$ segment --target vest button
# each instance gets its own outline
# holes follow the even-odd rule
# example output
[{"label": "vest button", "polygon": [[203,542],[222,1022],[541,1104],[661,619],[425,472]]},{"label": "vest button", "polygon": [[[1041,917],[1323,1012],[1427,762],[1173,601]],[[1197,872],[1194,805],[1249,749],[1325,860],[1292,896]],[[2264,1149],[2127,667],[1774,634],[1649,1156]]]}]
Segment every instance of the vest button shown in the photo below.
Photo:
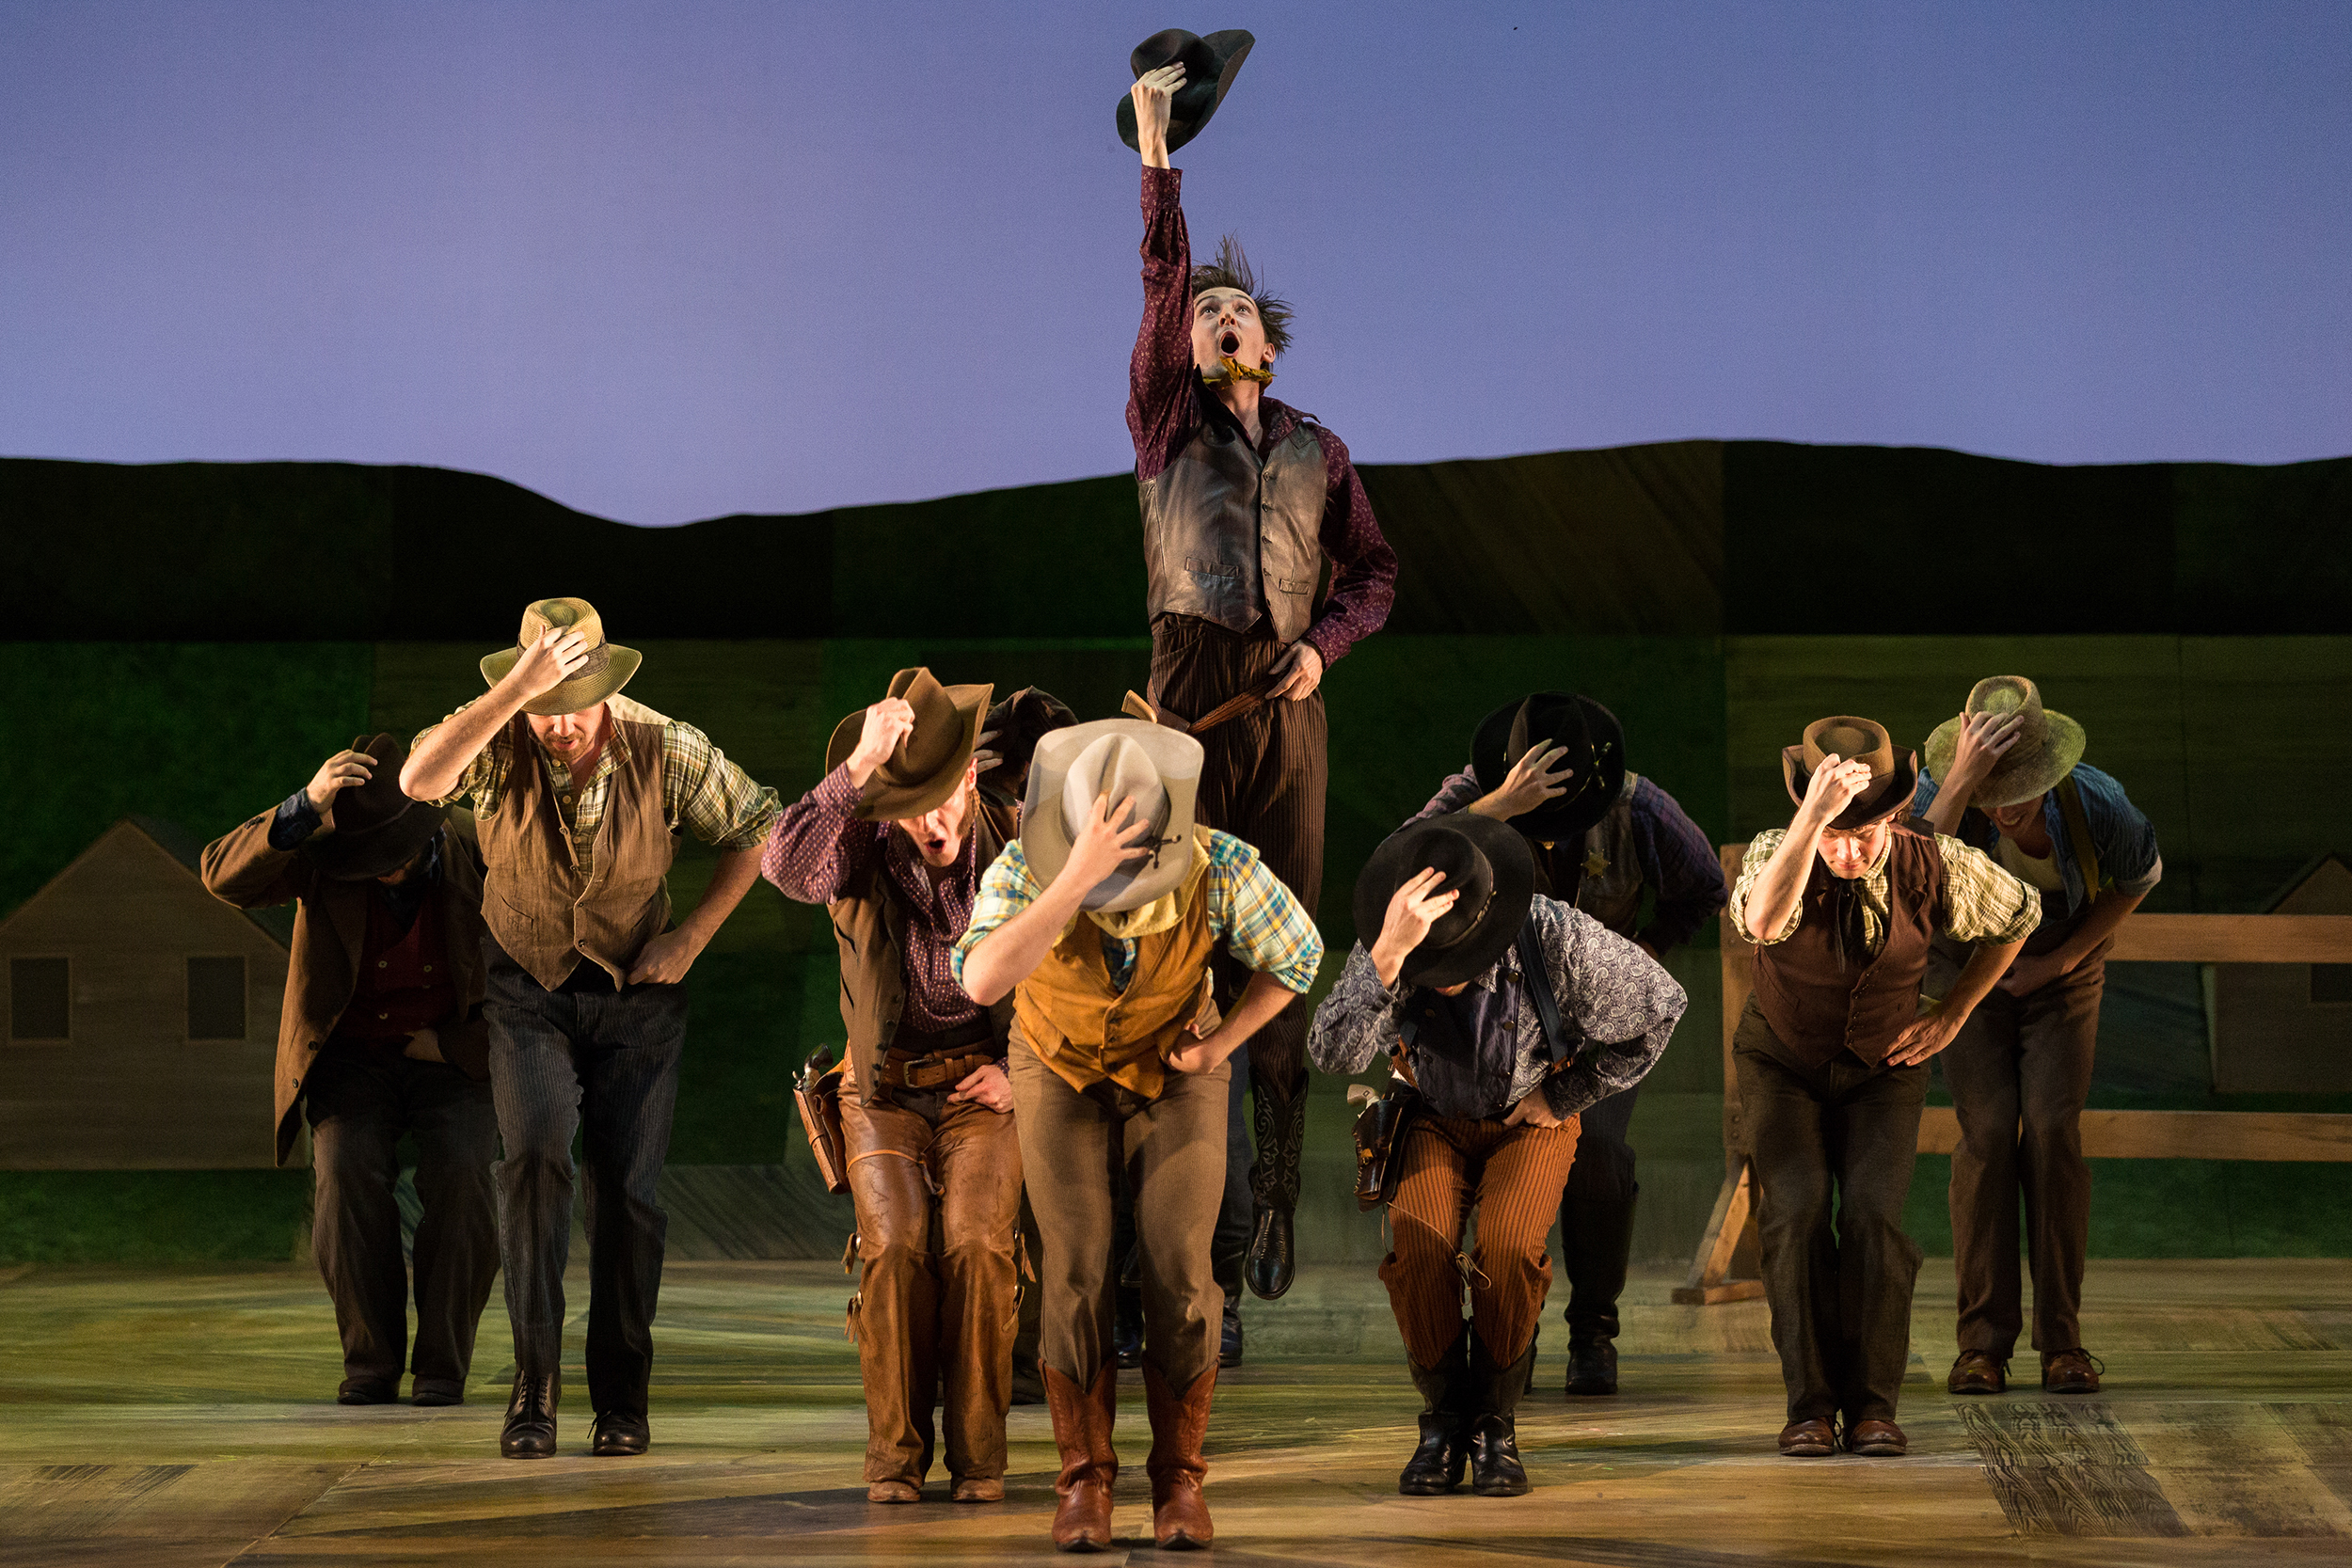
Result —
[{"label": "vest button", "polygon": [[389,967],[389,960],[385,959],[379,959],[378,964],[378,969],[385,969]]},{"label": "vest button", "polygon": [[389,1012],[379,1012],[379,1021],[389,1021]]},{"label": "vest button", "polygon": [[429,964],[423,964],[422,969],[423,973],[431,974],[433,966]]}]

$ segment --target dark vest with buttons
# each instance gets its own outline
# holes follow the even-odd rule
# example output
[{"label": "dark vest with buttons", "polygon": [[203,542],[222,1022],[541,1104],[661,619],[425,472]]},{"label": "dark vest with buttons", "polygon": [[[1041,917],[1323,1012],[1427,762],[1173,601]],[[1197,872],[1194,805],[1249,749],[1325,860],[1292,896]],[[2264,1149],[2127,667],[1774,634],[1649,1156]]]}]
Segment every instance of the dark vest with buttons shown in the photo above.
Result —
[{"label": "dark vest with buttons", "polygon": [[[880,1064],[898,1035],[905,1006],[906,909],[879,854],[863,876],[828,911],[838,946],[841,1013],[847,1032],[847,1090],[867,1105],[889,1101],[887,1089],[867,1093],[864,1085],[881,1084]],[[975,842],[975,866],[983,877],[1012,833],[1009,813],[977,794],[966,822]],[[1014,1008],[1009,994],[990,1009],[993,1049],[1002,1055]]]},{"label": "dark vest with buttons", "polygon": [[335,1037],[368,1041],[405,1041],[408,1036],[436,1025],[456,1008],[456,994],[446,955],[439,898],[430,895],[422,900],[404,931],[381,891],[372,890],[353,999],[336,1023]]},{"label": "dark vest with buttons", "polygon": [[[1208,620],[1238,635],[1267,617],[1275,639],[1287,644],[1301,636],[1311,624],[1322,563],[1320,531],[1328,483],[1323,451],[1311,427],[1302,421],[1262,460],[1244,435],[1227,420],[1210,417],[1157,478],[1139,482],[1150,616],[1172,613]],[[1263,404],[1262,417],[1272,418],[1275,404]]]},{"label": "dark vest with buttons", "polygon": [[1817,854],[1801,898],[1802,923],[1788,940],[1755,949],[1755,1000],[1778,1038],[1797,1058],[1814,1067],[1826,1064],[1844,1049],[1873,1067],[1882,1064],[1899,1034],[1915,1019],[1936,918],[1945,902],[1945,872],[1933,837],[1898,826],[1892,829],[1888,862],[1890,917],[1884,942],[1869,965],[1857,971],[1842,965],[1832,946],[1828,905],[1832,877]]}]

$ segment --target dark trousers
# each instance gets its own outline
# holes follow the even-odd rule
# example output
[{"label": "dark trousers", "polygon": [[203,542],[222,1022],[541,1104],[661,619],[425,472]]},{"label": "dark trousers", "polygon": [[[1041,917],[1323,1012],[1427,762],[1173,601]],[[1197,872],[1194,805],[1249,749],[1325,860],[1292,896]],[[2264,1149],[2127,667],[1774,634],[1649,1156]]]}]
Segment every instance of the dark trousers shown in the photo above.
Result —
[{"label": "dark trousers", "polygon": [[505,1291],[519,1373],[541,1374],[559,1370],[575,1169],[570,1148],[577,1133],[582,1138],[591,1291],[585,1360],[591,1400],[596,1412],[645,1413],[666,1223],[656,1191],[671,1132],[689,1005],[683,986],[644,984],[614,991],[603,972],[585,962],[564,988],[550,992],[492,945],[485,1012],[491,1030],[490,1067],[504,1157],[497,1168]]},{"label": "dark trousers", "polygon": [[1561,1270],[1570,1289],[1565,1314],[1572,1343],[1614,1338],[1620,1331],[1617,1302],[1626,1283],[1637,1188],[1635,1154],[1628,1138],[1639,1091],[1638,1084],[1597,1102],[1581,1114],[1581,1132],[1575,1163],[1567,1179],[1559,1211],[1562,1243]]},{"label": "dark trousers", "polygon": [[[1205,755],[1196,805],[1198,820],[1239,838],[1258,850],[1263,863],[1314,917],[1322,885],[1327,730],[1324,699],[1319,691],[1301,701],[1276,701],[1200,735]],[[1284,649],[1268,636],[1234,634],[1206,620],[1169,615],[1154,620],[1151,680],[1153,699],[1188,721],[1259,684]],[[1305,1045],[1310,1011],[1302,995],[1252,1036],[1251,1082],[1286,1101],[1300,1092],[1306,1075]],[[1248,972],[1220,947],[1215,960],[1220,1004],[1229,1006],[1248,980]]]},{"label": "dark trousers", "polygon": [[1757,1189],[1762,1268],[1774,1343],[1781,1359],[1789,1422],[1843,1415],[1847,1420],[1894,1419],[1908,1357],[1911,1301],[1922,1253],[1901,1227],[1928,1078],[1928,1067],[1873,1068],[1844,1050],[1821,1067],[1807,1066],[1788,1052],[1751,999],[1734,1036],[1734,1065]]},{"label": "dark trousers", "polygon": [[[2020,1208],[2022,1198],[2033,1297],[2031,1345],[2048,1353],[2076,1348],[2090,1200],[2091,1173],[2082,1151],[2079,1121],[2091,1084],[2107,944],[2103,943],[2070,974],[2020,999],[1996,988],[1980,1003],[1940,1059],[1960,1122],[1961,1141],[1954,1152],[1949,1195],[1958,1289],[1957,1346],[2009,1360],[2021,1331]],[[1931,964],[1930,986],[1964,964],[1968,950],[1940,942]]]},{"label": "dark trousers", "polygon": [[408,1351],[406,1311],[411,1288],[395,1191],[400,1169],[398,1147],[404,1133],[414,1138],[418,1155],[415,1184],[422,1209],[413,1238],[414,1295],[418,1318],[411,1369],[419,1390],[461,1398],[470,1364],[476,1331],[499,1262],[492,1163],[497,1157],[496,1122],[489,1085],[474,1083],[454,1068],[364,1045],[333,1043],[319,1053],[304,1081],[306,1113],[312,1133],[314,1183],[313,1252],[335,1309],[343,1353],[344,1386],[398,1384]]}]

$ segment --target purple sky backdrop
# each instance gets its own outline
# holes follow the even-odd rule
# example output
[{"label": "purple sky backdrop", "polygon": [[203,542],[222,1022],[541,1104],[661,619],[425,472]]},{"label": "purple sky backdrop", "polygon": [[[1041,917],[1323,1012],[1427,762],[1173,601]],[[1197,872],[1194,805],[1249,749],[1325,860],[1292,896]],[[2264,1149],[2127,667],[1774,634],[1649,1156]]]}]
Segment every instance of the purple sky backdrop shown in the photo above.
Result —
[{"label": "purple sky backdrop", "polygon": [[1277,393],[1325,419],[1364,461],[1415,461],[1699,436],[1940,445],[2044,461],[2296,460],[2352,450],[2352,5],[2255,4],[1223,5],[1189,15],[1165,5],[157,4],[0,0],[0,453],[93,459],[337,459],[432,464],[500,474],[591,513],[644,523],[930,496],[1124,469],[1123,374],[1137,311],[1136,160],[1112,131],[1129,47],[1160,25],[1249,26],[1260,42],[1215,124],[1180,154],[1196,241],[1233,228],[1300,315]]}]

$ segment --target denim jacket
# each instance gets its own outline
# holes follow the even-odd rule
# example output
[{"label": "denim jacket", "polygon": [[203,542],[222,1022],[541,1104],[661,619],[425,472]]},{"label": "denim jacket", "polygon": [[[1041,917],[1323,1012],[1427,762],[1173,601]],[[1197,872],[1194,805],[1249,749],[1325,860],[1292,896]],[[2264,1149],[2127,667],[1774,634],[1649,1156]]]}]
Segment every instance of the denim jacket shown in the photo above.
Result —
[{"label": "denim jacket", "polygon": [[[2162,864],[2153,826],[2132,803],[2116,779],[2088,765],[2078,764],[2069,775],[2075,784],[2097,857],[2102,887],[2128,895],[2146,894],[2161,880]],[[2043,799],[2043,827],[2054,847],[2054,858],[2065,889],[2065,913],[2070,917],[2081,910],[2089,895],[2055,787]],[[1999,831],[1984,812],[1972,808],[1964,812],[1952,836],[1991,855],[1998,848]],[[1925,816],[1939,788],[1923,765],[1913,804],[1915,814]]]}]

